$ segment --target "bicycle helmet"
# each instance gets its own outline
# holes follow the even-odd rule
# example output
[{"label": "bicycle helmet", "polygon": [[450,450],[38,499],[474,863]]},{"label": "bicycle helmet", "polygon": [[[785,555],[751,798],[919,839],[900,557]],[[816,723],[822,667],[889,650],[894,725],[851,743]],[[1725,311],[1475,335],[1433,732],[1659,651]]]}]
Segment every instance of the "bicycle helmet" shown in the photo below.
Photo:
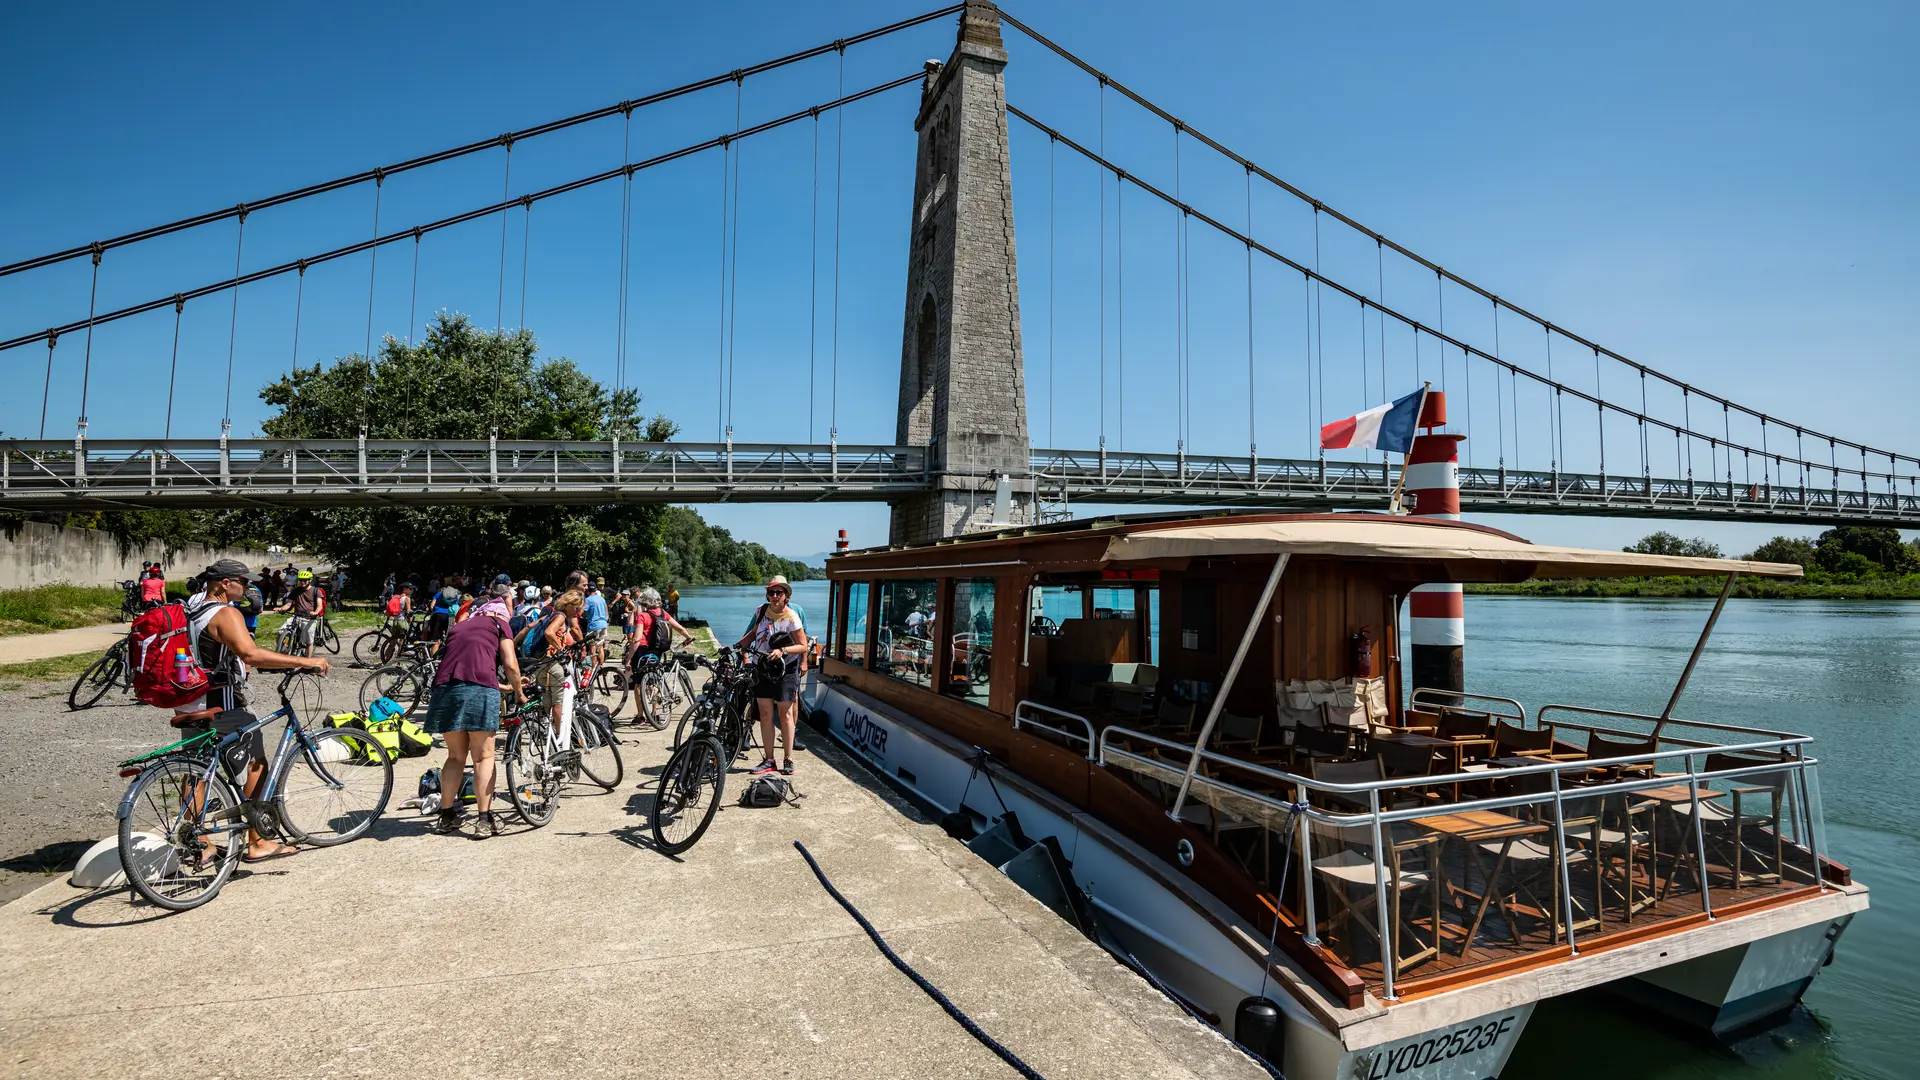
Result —
[{"label": "bicycle helmet", "polygon": [[311,581],[313,574],[308,570],[300,570],[296,576],[298,581]]},{"label": "bicycle helmet", "polygon": [[535,602],[539,600],[540,596],[540,591],[539,587],[532,585],[526,585],[522,592],[524,602]]}]

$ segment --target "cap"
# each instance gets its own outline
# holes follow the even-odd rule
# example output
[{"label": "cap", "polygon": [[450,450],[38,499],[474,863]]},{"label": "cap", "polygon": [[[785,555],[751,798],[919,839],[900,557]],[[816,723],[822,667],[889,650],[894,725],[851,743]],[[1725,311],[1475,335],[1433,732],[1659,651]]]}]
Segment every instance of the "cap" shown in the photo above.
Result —
[{"label": "cap", "polygon": [[595,579],[595,584],[599,585],[603,585],[606,583],[606,579],[603,577],[599,577]]},{"label": "cap", "polygon": [[509,575],[502,573],[494,578],[493,584],[498,585],[512,585],[512,580]]},{"label": "cap", "polygon": [[208,581],[216,581],[226,579],[238,579],[245,580],[249,575],[249,570],[245,564],[235,559],[225,558],[216,561],[205,568],[203,575]]}]

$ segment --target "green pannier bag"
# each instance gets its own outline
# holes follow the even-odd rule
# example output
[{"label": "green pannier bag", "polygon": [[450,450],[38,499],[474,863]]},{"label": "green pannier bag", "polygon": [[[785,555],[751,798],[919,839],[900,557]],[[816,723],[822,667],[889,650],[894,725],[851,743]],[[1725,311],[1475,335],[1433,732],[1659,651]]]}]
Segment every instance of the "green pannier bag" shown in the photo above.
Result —
[{"label": "green pannier bag", "polygon": [[398,740],[399,753],[405,757],[415,757],[427,755],[433,748],[433,737],[423,727],[403,717],[391,721]]},{"label": "green pannier bag", "polygon": [[[365,732],[382,747],[388,760],[394,760],[402,755],[402,743],[395,721],[383,721],[370,723],[360,715],[352,713],[336,713],[328,716],[324,725],[329,727],[358,729]],[[364,749],[365,743],[356,743]]]}]

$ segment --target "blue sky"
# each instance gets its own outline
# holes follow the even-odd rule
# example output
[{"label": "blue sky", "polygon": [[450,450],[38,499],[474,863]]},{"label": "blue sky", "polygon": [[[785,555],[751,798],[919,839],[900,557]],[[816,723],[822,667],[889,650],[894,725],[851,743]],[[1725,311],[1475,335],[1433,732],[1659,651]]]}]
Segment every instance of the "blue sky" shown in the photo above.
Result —
[{"label": "blue sky", "polygon": [[[1008,9],[1158,103],[1320,198],[1505,297],[1656,368],[1806,425],[1911,452],[1910,403],[1920,396],[1920,266],[1913,251],[1920,72],[1900,50],[1920,29],[1911,5],[1521,5],[1031,5]],[[598,6],[534,13],[518,5],[338,5],[326,9],[13,6],[0,15],[0,76],[15,153],[0,174],[0,262],[64,247],[593,108],[855,33],[921,9],[889,4]],[[819,186],[811,119],[742,144],[733,325],[721,321],[721,155],[711,150],[635,179],[626,372],[693,439],[713,439],[726,418],[717,363],[730,328],[736,438],[759,441],[819,439],[836,419],[844,442],[891,442],[902,311],[915,91],[905,88],[850,108],[836,171],[836,117],[819,120]],[[1249,440],[1247,277],[1243,250],[1195,224],[1189,233],[1193,378],[1190,420],[1167,402],[1174,385],[1174,223],[1170,213],[1114,186],[1015,120],[1013,154],[1031,428],[1036,444],[1169,449],[1184,431],[1194,452],[1244,454]],[[490,218],[424,240],[415,290],[411,243],[382,249],[372,282],[372,336],[403,335],[440,307],[515,326],[524,319],[547,351],[615,379],[621,192],[615,182],[508,215]],[[1327,301],[1322,314],[1325,407],[1302,381],[1304,298],[1298,276],[1261,261],[1254,266],[1252,435],[1266,456],[1302,455],[1315,420],[1333,419],[1417,386],[1410,335],[1369,333],[1363,366],[1357,309]],[[235,432],[250,435],[264,414],[256,390],[295,359],[292,276],[190,304],[181,320],[174,435],[217,435],[232,336]],[[733,127],[737,100],[731,86],[636,114],[521,143],[512,154],[513,195],[619,164],[707,138]],[[175,321],[168,310],[96,330],[87,384],[96,437],[160,434]],[[746,80],[737,105],[748,125],[907,73],[951,50],[952,23],[940,22],[794,68]],[[230,276],[236,235],[230,222],[107,255],[98,284],[101,311]],[[249,217],[241,261],[251,270],[369,236],[374,192],[365,186]],[[311,271],[299,291],[299,363],[361,351],[369,335],[369,260],[362,254]],[[390,179],[379,193],[383,233],[500,198],[504,155],[496,151]],[[1085,143],[1103,138],[1097,85],[1010,31],[1009,100]],[[858,544],[884,539],[883,506],[710,507],[708,517],[788,554],[816,552],[844,525]],[[86,316],[90,268],[84,261],[0,281],[0,338]],[[1440,315],[1431,276],[1376,259],[1372,244],[1323,225],[1324,269],[1428,322]],[[1522,397],[1520,422],[1489,431],[1491,376],[1477,368],[1470,459],[1545,465],[1546,398]],[[1109,93],[1103,133],[1108,155],[1159,185],[1175,181],[1167,129]],[[1249,211],[1241,171],[1187,143],[1178,173],[1184,197],[1239,227]],[[1305,262],[1312,257],[1312,215],[1289,195],[1256,187],[1250,209],[1258,238]],[[37,432],[46,350],[11,351],[0,431]],[[1616,545],[1657,526],[1636,520],[1487,519],[1542,540]],[[69,436],[80,406],[84,342],[69,335],[56,353],[48,393],[48,436]],[[1598,452],[1592,415],[1568,415],[1565,467],[1592,468]],[[1490,346],[1487,312],[1448,292],[1448,330]],[[1742,550],[1780,528],[1672,525]],[[1544,345],[1503,319],[1502,354],[1541,368]],[[1637,439],[1609,431],[1610,472],[1637,471]],[[835,189],[840,199],[838,346],[832,297]],[[1593,363],[1560,342],[1560,375]],[[1615,368],[1602,387],[1622,399],[1638,392]],[[1100,348],[1104,190],[1106,345]]]}]

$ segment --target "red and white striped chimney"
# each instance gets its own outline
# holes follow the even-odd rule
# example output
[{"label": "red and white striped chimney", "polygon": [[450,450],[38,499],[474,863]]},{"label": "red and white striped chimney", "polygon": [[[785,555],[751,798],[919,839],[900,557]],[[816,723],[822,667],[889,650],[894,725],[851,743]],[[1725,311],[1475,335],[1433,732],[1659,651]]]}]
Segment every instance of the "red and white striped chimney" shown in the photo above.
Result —
[{"label": "red and white striped chimney", "polygon": [[845,552],[849,550],[849,542],[846,529],[839,529],[834,548],[836,552]]},{"label": "red and white striped chimney", "polygon": [[[1458,692],[1464,690],[1463,652],[1465,639],[1463,591],[1459,583],[1415,586],[1409,597],[1412,689],[1428,688]],[[1429,391],[1418,423],[1427,431],[1416,436],[1409,454],[1404,487],[1413,499],[1412,515],[1459,519],[1458,444],[1465,439],[1463,435],[1434,433],[1431,429],[1446,423],[1445,392]]]}]

